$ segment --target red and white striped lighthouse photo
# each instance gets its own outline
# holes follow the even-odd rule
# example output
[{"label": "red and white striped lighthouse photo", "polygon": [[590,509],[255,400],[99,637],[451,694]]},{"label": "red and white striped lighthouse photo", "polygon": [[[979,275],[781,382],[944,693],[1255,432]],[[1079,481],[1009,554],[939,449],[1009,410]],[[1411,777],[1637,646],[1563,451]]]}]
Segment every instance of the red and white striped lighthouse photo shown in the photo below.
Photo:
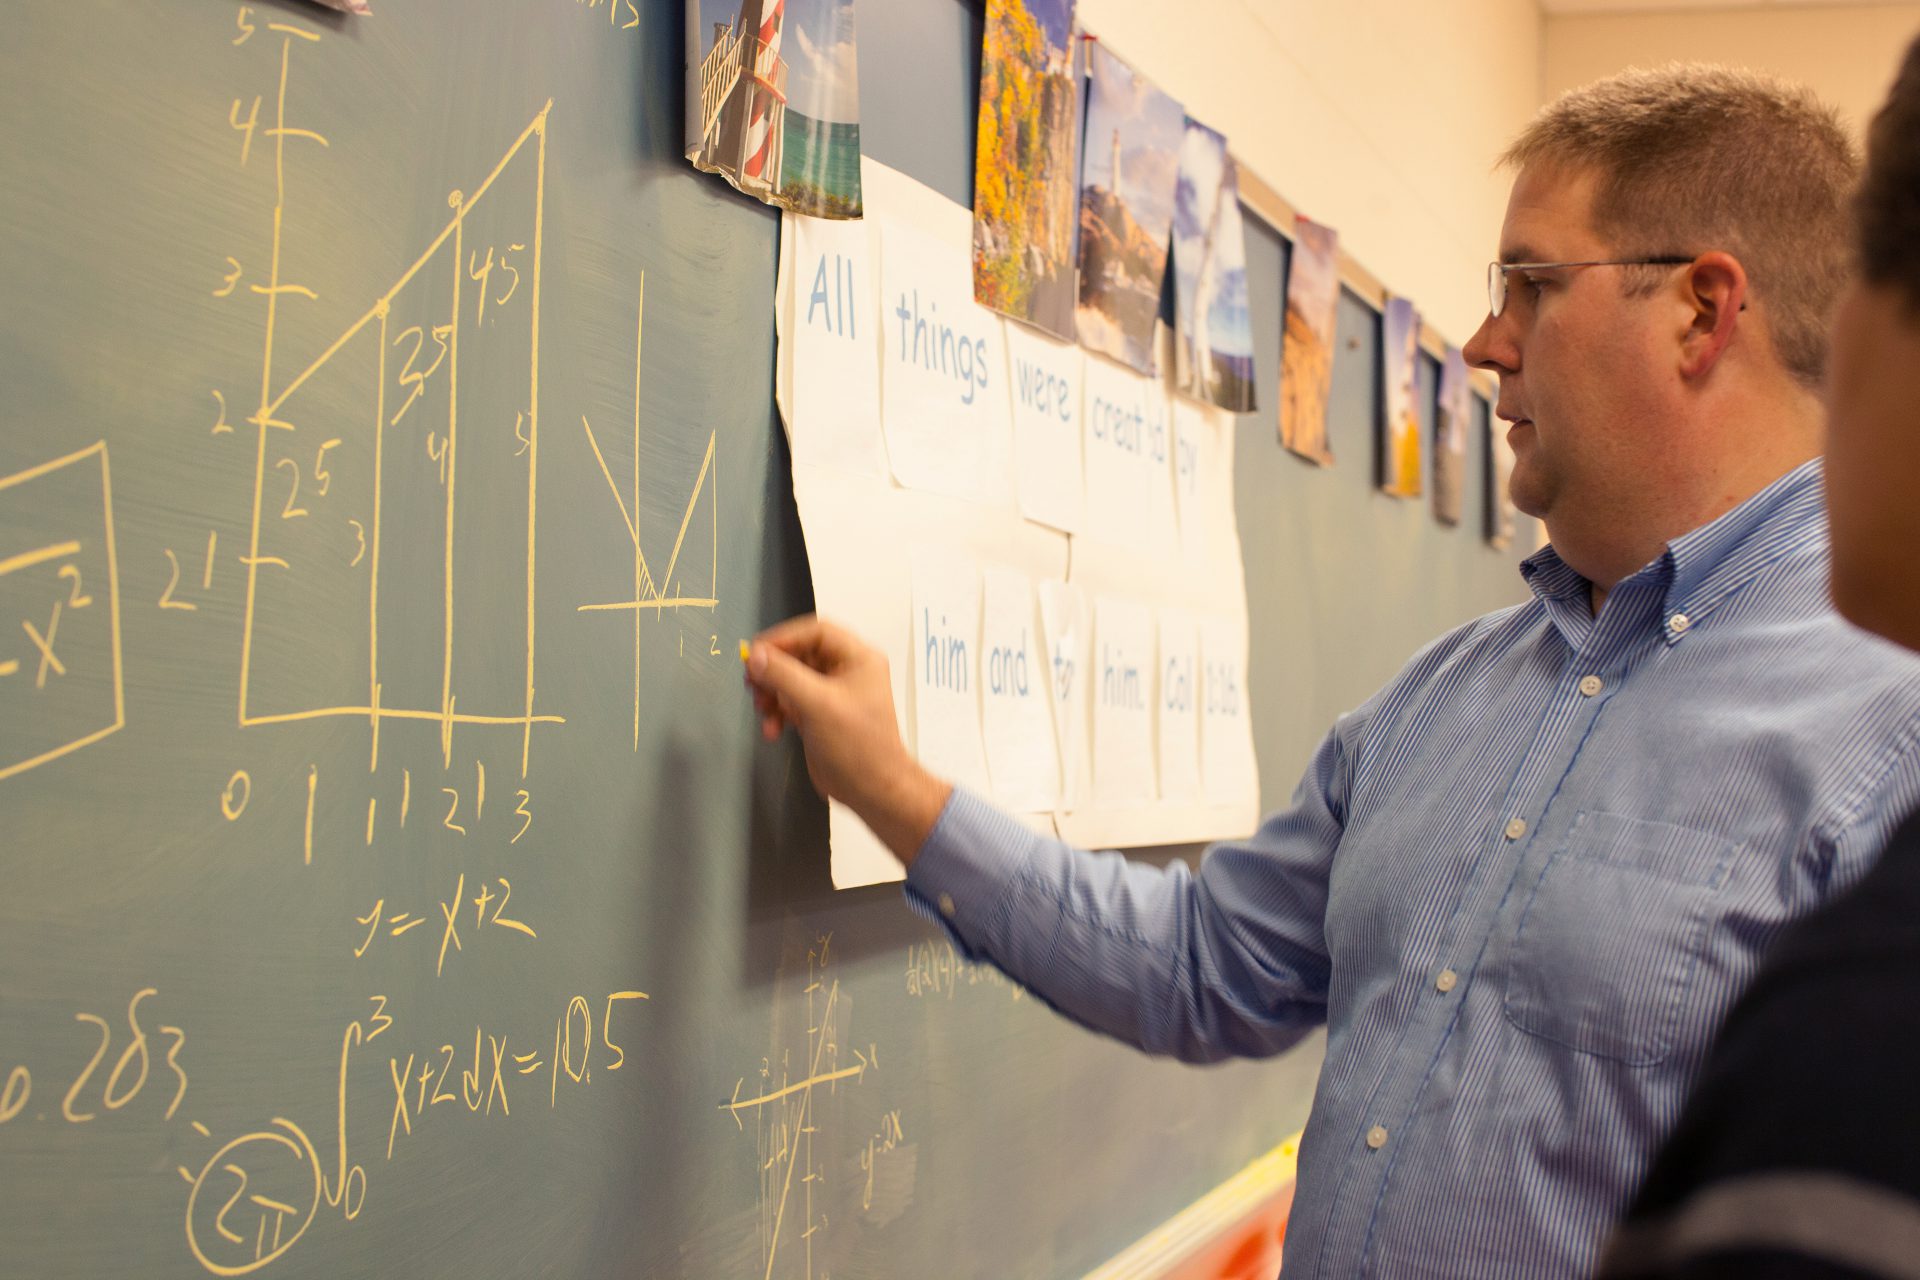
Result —
[{"label": "red and white striped lighthouse photo", "polygon": [[721,175],[742,192],[791,211],[825,217],[856,218],[861,215],[856,37],[853,0],[688,0],[687,158],[699,169]]}]

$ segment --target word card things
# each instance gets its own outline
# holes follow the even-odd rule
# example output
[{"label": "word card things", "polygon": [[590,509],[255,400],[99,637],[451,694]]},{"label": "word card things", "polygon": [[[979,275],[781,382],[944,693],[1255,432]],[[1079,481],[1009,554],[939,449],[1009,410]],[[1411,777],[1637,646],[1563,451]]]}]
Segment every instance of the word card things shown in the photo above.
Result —
[{"label": "word card things", "polygon": [[1012,506],[1010,401],[1002,381],[1006,374],[1003,320],[973,301],[967,248],[949,245],[900,222],[876,219],[881,247],[882,368],[881,381],[882,419],[891,470],[900,485],[998,506]]}]

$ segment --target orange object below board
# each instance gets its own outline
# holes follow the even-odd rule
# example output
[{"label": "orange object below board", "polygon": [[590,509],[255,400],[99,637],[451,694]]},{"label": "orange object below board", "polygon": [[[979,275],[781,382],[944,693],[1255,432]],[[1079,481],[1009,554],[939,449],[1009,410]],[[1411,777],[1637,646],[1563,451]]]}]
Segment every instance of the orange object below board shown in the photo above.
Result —
[{"label": "orange object below board", "polygon": [[1231,1229],[1166,1273],[1163,1280],[1272,1280],[1281,1273],[1282,1248],[1292,1206],[1294,1187],[1290,1182]]},{"label": "orange object below board", "polygon": [[1281,1273],[1282,1249],[1293,1202],[1300,1134],[1295,1134],[1098,1268],[1086,1274],[1082,1280],[1272,1280]]}]

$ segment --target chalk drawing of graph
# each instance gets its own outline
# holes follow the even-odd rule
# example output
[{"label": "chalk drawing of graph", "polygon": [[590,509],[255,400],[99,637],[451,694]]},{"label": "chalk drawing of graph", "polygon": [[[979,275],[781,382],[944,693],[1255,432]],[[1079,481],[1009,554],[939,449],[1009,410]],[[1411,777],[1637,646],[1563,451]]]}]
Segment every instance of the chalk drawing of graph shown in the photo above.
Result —
[{"label": "chalk drawing of graph", "polygon": [[[822,1275],[815,1258],[815,1236],[827,1225],[826,1150],[817,1151],[814,1139],[828,1125],[821,1113],[821,1095],[831,1099],[842,1085],[858,1085],[877,1064],[878,1049],[870,1044],[865,1052],[846,1041],[851,1019],[851,998],[830,973],[831,934],[819,936],[809,953],[805,1000],[805,1041],[797,1063],[791,1048],[764,1060],[755,1078],[739,1078],[728,1101],[718,1105],[743,1133],[752,1117],[759,1170],[760,1246],[766,1280],[778,1275],[813,1280]],[[851,1063],[842,1059],[842,1045],[851,1051]]]},{"label": "chalk drawing of graph", "polygon": [[[583,415],[581,424],[598,466],[611,491],[634,550],[632,599],[578,605],[578,612],[630,612],[632,616],[633,677],[633,747],[639,749],[641,617],[650,610],[656,617],[668,610],[717,608],[718,478],[715,463],[717,432],[711,432],[663,569],[657,577],[645,554],[639,519],[641,511],[641,429],[642,358],[644,350],[645,276],[641,273],[636,338],[631,505],[614,475],[589,420]],[[682,555],[687,549],[690,528],[709,556],[705,583],[701,583],[697,571],[692,595],[685,590]],[[704,528],[695,528],[696,514],[704,496],[708,510]]]},{"label": "chalk drawing of graph", "polygon": [[[447,196],[448,220],[418,256],[358,318],[283,383],[276,380],[276,317],[283,343],[317,293],[282,280],[282,183],[267,287],[267,332],[258,431],[239,692],[239,724],[249,727],[333,718],[366,720],[376,768],[383,721],[437,723],[447,761],[456,730],[519,728],[524,777],[535,725],[563,724],[563,717],[535,712],[536,507],[540,440],[540,320],[548,102],[476,186]],[[334,644],[341,633],[365,639]]]}]

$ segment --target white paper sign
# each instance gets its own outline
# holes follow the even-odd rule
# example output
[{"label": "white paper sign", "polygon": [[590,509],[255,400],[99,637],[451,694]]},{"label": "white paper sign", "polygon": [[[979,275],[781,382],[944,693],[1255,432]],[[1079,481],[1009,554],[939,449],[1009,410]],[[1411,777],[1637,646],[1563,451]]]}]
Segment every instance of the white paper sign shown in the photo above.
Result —
[{"label": "white paper sign", "polygon": [[982,649],[980,678],[983,738],[995,801],[1016,812],[1049,812],[1059,800],[1059,762],[1055,743],[1050,676],[1030,579],[1018,570],[983,565]]},{"label": "white paper sign", "polygon": [[1156,694],[1156,623],[1151,609],[1135,601],[1103,596],[1096,601],[1092,676],[1093,722],[1093,781],[1095,802],[1122,808],[1148,806],[1156,801],[1154,710]]},{"label": "white paper sign", "polygon": [[1200,691],[1201,671],[1199,633],[1194,619],[1183,610],[1163,607],[1159,612],[1158,687],[1157,702],[1159,782],[1162,802],[1184,804],[1196,802],[1201,797],[1200,754]]},{"label": "white paper sign", "polygon": [[1085,360],[1083,445],[1086,483],[1086,533],[1096,540],[1151,555],[1171,557],[1177,555],[1177,530],[1174,512],[1169,401],[1166,385],[1093,356]]},{"label": "white paper sign", "polygon": [[[877,220],[881,255],[882,418],[889,461],[894,478],[904,487],[941,493],[991,505],[1012,506],[1010,398],[1005,385],[1004,321],[972,300],[970,260],[965,244],[951,245],[896,220]],[[796,276],[796,314],[802,309]]]},{"label": "white paper sign", "polygon": [[935,554],[916,555],[913,567],[913,689],[916,756],[927,770],[983,794],[991,794],[991,781],[982,741],[978,687],[979,667],[981,588],[977,566],[958,558]]},{"label": "white paper sign", "polygon": [[1070,812],[1091,799],[1090,651],[1091,621],[1083,591],[1057,579],[1039,582],[1038,589],[1054,705],[1062,779],[1060,810]]},{"label": "white paper sign", "polygon": [[1223,446],[1223,434],[1234,429],[1233,418],[1223,410],[1203,405],[1177,395],[1173,401],[1175,493],[1182,554],[1189,563],[1206,563],[1214,553],[1221,517],[1232,522],[1235,498],[1229,453]]},{"label": "white paper sign", "polygon": [[1085,359],[1081,346],[1057,342],[1016,323],[1005,325],[1012,404],[1015,486],[1021,513],[1029,519],[1068,532],[1080,531],[1084,517],[1084,482],[1082,460],[1082,378]]},{"label": "white paper sign", "polygon": [[1250,706],[1246,681],[1246,646],[1244,628],[1218,618],[1201,622],[1201,757],[1204,792],[1208,802],[1216,805],[1241,804],[1258,799],[1259,786],[1252,742]]},{"label": "white paper sign", "polygon": [[874,476],[886,475],[886,456],[881,434],[879,353],[880,332],[870,230],[862,221],[827,220],[788,214],[782,221],[793,237],[789,288],[790,327],[780,350],[781,380],[790,390],[788,425],[795,462]]}]

